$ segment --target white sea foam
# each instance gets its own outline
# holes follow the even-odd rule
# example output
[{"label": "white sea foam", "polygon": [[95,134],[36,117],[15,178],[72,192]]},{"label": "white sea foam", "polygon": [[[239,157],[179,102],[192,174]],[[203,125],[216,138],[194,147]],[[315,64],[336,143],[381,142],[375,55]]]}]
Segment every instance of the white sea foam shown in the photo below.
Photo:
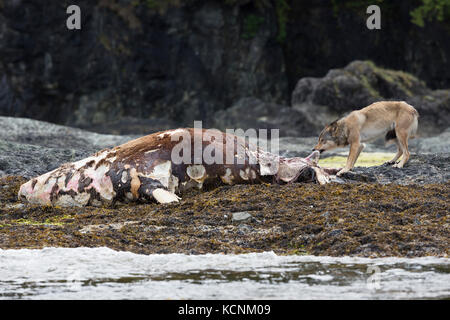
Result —
[{"label": "white sea foam", "polygon": [[[433,257],[415,258],[378,258],[299,256],[279,256],[271,252],[243,254],[239,255],[210,254],[200,255],[168,254],[141,255],[128,252],[120,252],[105,248],[46,248],[37,250],[26,249],[16,250],[0,250],[0,297],[7,298],[48,299],[317,299],[373,299],[450,298],[450,259]],[[373,273],[367,271],[370,265],[378,270],[379,289],[372,289],[368,284]]]}]

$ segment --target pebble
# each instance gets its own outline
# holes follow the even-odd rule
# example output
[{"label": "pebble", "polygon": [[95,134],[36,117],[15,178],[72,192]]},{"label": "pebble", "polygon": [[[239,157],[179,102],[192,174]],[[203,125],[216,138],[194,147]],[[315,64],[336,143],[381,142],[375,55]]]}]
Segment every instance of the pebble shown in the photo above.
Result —
[{"label": "pebble", "polygon": [[340,235],[341,233],[342,235],[342,230],[338,229],[334,229],[336,230],[332,230],[331,233],[330,231],[328,235],[331,237]]},{"label": "pebble", "polygon": [[327,211],[320,216],[327,218],[328,220],[328,218],[330,215],[331,214]]},{"label": "pebble", "polygon": [[232,221],[235,222],[241,222],[249,220],[252,218],[252,215],[247,212],[243,211],[245,212],[236,212],[232,214]]},{"label": "pebble", "polygon": [[19,204],[8,205],[4,206],[8,209],[21,209],[25,208],[25,204],[21,203],[17,203]]},{"label": "pebble", "polygon": [[238,233],[242,235],[246,235],[254,230],[252,227],[245,224],[240,224],[237,229],[238,229]]}]

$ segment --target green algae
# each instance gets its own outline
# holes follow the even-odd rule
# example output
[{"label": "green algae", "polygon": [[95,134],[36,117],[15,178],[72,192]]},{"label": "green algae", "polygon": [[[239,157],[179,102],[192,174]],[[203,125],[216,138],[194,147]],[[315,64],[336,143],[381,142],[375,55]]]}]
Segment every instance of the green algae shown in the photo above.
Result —
[{"label": "green algae", "polygon": [[20,218],[15,220],[11,220],[12,225],[13,224],[25,225],[48,226],[62,226],[66,224],[72,222],[63,221],[66,220],[71,220],[75,217],[71,215],[64,215],[60,216],[57,216],[48,218],[43,221],[37,221],[32,219]]},{"label": "green algae", "polygon": [[[381,165],[386,162],[391,160],[394,157],[395,153],[386,153],[382,152],[376,153],[366,153],[362,152],[356,161],[355,166],[366,167],[376,166]],[[345,166],[347,159],[347,154],[340,156],[340,155],[319,159],[319,165],[325,167],[336,168],[340,168]]]}]

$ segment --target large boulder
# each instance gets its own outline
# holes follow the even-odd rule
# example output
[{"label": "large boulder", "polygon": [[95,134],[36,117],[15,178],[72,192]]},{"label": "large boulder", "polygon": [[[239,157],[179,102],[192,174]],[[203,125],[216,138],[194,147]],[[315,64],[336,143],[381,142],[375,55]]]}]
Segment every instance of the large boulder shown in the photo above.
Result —
[{"label": "large boulder", "polygon": [[303,78],[299,80],[292,94],[292,103],[293,107],[315,116],[315,120],[323,125],[353,110],[362,108],[374,102],[382,100],[403,100],[416,107],[420,114],[419,127],[419,132],[426,135],[438,133],[446,129],[450,119],[450,90],[430,90],[424,82],[405,72],[386,69],[378,67],[370,61],[355,61],[341,69],[332,69],[322,78]]}]

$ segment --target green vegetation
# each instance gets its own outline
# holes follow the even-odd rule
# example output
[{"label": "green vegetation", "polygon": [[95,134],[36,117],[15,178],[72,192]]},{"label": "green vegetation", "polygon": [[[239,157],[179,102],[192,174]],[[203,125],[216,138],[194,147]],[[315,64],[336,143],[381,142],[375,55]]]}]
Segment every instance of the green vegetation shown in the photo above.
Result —
[{"label": "green vegetation", "polygon": [[425,20],[432,21],[435,17],[437,21],[442,22],[450,18],[450,0],[421,0],[422,4],[410,12],[412,19],[411,21],[415,24],[423,28],[425,24]]},{"label": "green vegetation", "polygon": [[[277,41],[281,43],[285,41],[287,34],[287,23],[289,19],[288,14],[290,7],[287,0],[274,0],[274,5],[276,13],[277,19],[278,28]],[[251,14],[246,17],[244,21],[243,32],[243,39],[249,39],[253,38],[256,34],[259,28],[264,21],[262,17],[252,14]],[[253,5],[257,8],[261,10],[264,8],[272,7],[271,2],[266,0],[255,0]],[[236,0],[226,0],[226,3],[231,5],[236,3]]]},{"label": "green vegetation", "polygon": [[64,222],[64,220],[69,220],[73,219],[73,216],[65,214],[66,215],[52,217],[48,218],[43,221],[37,221],[32,219],[20,218],[15,220],[11,220],[11,222],[15,224],[26,225],[48,226],[62,226],[66,224],[68,222]]},{"label": "green vegetation", "polygon": [[264,20],[264,18],[253,14],[249,14],[244,20],[242,38],[247,39],[251,39],[255,36]]},{"label": "green vegetation", "polygon": [[[255,8],[261,10],[265,8],[275,8],[277,18],[278,28],[277,41],[284,42],[286,38],[287,34],[288,11],[290,11],[289,0],[253,0],[252,3]],[[178,0],[133,0],[131,5],[136,6],[141,4],[145,5],[148,9],[161,13],[165,13],[169,7],[177,7],[191,3],[199,2],[199,0],[184,1]],[[243,32],[242,37],[245,39],[250,39],[254,37],[264,21],[264,18],[255,14],[249,14],[244,20]],[[239,4],[239,0],[223,0],[226,5],[233,6]]]},{"label": "green vegetation", "polygon": [[[425,26],[425,21],[431,21],[436,20],[440,22],[447,21],[450,17],[450,0],[420,0],[421,4],[417,7],[411,10],[410,14],[412,18],[411,22],[421,27]],[[365,15],[365,9],[370,5],[374,4],[382,6],[383,13],[388,9],[390,15],[394,14],[398,14],[399,7],[395,5],[393,1],[390,2],[385,0],[349,0],[345,1],[339,0],[332,0],[331,3],[334,17],[337,17],[340,9],[346,9],[360,12]]]},{"label": "green vegetation", "polygon": [[386,1],[382,0],[350,0],[345,1],[339,0],[332,0],[331,3],[334,17],[338,17],[339,11],[341,9],[351,10],[360,12],[362,14],[366,15],[366,8],[371,5],[375,5],[386,4]]},{"label": "green vegetation", "polygon": [[287,23],[289,18],[288,16],[288,12],[290,9],[289,5],[288,5],[286,0],[275,0],[275,4],[277,16],[278,24],[278,33],[277,40],[280,42],[284,42],[286,38],[287,34]]},{"label": "green vegetation", "polygon": [[182,2],[181,0],[134,0],[132,5],[136,6],[140,4],[144,4],[148,9],[152,10],[157,11],[160,13],[165,13],[169,7],[177,7],[181,6]]}]

